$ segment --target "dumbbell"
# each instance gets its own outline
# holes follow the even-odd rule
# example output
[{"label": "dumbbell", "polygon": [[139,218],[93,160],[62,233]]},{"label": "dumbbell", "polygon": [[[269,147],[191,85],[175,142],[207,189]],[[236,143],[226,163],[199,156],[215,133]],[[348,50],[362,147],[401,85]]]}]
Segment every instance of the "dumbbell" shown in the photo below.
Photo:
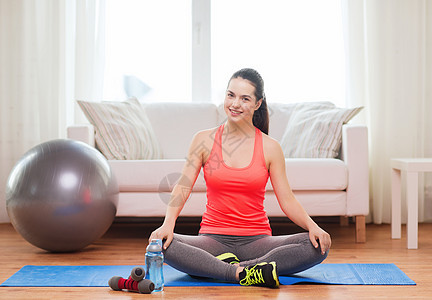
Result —
[{"label": "dumbbell", "polygon": [[131,272],[131,275],[128,277],[136,281],[140,281],[144,279],[145,275],[145,270],[141,267],[134,267]]},{"label": "dumbbell", "polygon": [[154,284],[151,280],[144,279],[140,281],[139,282],[132,279],[125,279],[116,275],[109,280],[109,286],[114,290],[119,291],[125,289],[145,294],[150,294],[154,289]]},{"label": "dumbbell", "polygon": [[145,273],[144,269],[140,267],[136,267],[132,269],[129,279],[125,279],[121,277],[117,276],[112,277],[108,282],[110,287],[114,290],[119,291],[125,289],[130,290],[128,291],[133,291],[146,294],[150,294],[154,289],[154,284],[151,280],[144,279]]}]

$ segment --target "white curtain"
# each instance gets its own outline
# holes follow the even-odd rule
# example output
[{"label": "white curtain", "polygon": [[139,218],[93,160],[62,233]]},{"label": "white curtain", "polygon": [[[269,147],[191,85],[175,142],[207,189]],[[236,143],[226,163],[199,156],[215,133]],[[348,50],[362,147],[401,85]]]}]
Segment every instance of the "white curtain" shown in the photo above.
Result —
[{"label": "white curtain", "polygon": [[103,24],[104,1],[34,0],[0,0],[0,118],[1,122],[0,139],[0,222],[8,222],[5,199],[5,187],[8,176],[13,166],[22,155],[33,146],[48,140],[65,137],[66,125],[74,122],[74,99],[78,96],[84,98],[98,97],[97,89],[102,94],[101,83],[103,71],[100,61],[103,61]]},{"label": "white curtain", "polygon": [[[371,220],[375,223],[391,223],[391,198],[390,159],[401,157],[432,157],[432,4],[431,0],[342,0],[345,42],[347,58],[348,105],[352,106],[361,105],[365,106],[364,122],[368,125],[369,131]],[[432,178],[430,174],[420,177],[419,221],[432,221]],[[406,209],[403,205],[403,221],[406,221]]]},{"label": "white curtain", "polygon": [[[75,59],[75,68],[74,99],[85,100],[101,101],[103,96],[103,87],[105,55],[105,0],[76,0],[76,7],[75,20],[75,51],[72,55]],[[74,124],[85,122],[85,118],[75,101],[71,101],[75,104],[74,110],[68,110],[74,112]]]}]

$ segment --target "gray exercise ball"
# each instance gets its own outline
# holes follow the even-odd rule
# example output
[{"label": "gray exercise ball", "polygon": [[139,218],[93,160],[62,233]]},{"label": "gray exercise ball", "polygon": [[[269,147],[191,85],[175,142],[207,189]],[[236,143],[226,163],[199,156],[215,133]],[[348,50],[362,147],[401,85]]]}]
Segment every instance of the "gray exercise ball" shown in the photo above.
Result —
[{"label": "gray exercise ball", "polygon": [[55,252],[70,252],[82,249],[102,236],[111,225],[116,214],[118,198],[118,186],[107,160],[100,152],[84,143],[71,140],[59,139],[40,144],[27,152],[16,164],[9,175],[6,188],[6,205],[8,214],[15,229],[30,243],[45,250]]}]

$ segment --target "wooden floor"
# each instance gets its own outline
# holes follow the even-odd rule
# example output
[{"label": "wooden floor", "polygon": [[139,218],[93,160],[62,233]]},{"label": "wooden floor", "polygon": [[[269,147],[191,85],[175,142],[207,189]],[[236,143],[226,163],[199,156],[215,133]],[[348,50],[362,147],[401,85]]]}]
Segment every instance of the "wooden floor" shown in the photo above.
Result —
[{"label": "wooden floor", "polygon": [[[420,224],[419,229],[419,250],[406,250],[405,228],[403,227],[402,240],[390,240],[390,225],[367,225],[367,244],[355,244],[354,239],[355,226],[351,224],[347,227],[341,227],[337,224],[319,224],[332,235],[333,243],[332,249],[325,263],[394,263],[416,282],[417,286],[364,286],[330,285],[300,285],[282,286],[277,290],[255,287],[168,287],[162,292],[149,295],[113,291],[108,288],[47,288],[0,287],[0,299],[142,299],[146,298],[181,299],[258,299],[266,297],[272,299],[298,299],[302,298],[327,299],[371,299],[382,298],[405,299],[409,298],[432,299],[432,224]],[[117,265],[121,264],[134,265],[143,264],[147,237],[156,224],[128,223],[115,223],[104,237],[82,251],[70,254],[52,254],[39,249],[29,244],[8,224],[0,224],[0,282],[4,281],[25,265]],[[273,223],[274,234],[289,233],[298,230],[291,224]],[[183,224],[177,228],[182,232],[196,232],[196,224]]]}]

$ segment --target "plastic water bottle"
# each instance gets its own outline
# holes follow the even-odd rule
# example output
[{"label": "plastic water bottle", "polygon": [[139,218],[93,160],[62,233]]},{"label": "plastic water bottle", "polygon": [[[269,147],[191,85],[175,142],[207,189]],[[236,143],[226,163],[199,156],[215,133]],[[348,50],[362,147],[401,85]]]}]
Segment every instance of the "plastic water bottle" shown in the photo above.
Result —
[{"label": "plastic water bottle", "polygon": [[153,239],[149,244],[146,250],[145,258],[146,270],[146,274],[145,278],[153,282],[155,286],[154,288],[154,292],[162,291],[164,286],[163,267],[164,257],[162,251],[162,241],[159,239]]}]

